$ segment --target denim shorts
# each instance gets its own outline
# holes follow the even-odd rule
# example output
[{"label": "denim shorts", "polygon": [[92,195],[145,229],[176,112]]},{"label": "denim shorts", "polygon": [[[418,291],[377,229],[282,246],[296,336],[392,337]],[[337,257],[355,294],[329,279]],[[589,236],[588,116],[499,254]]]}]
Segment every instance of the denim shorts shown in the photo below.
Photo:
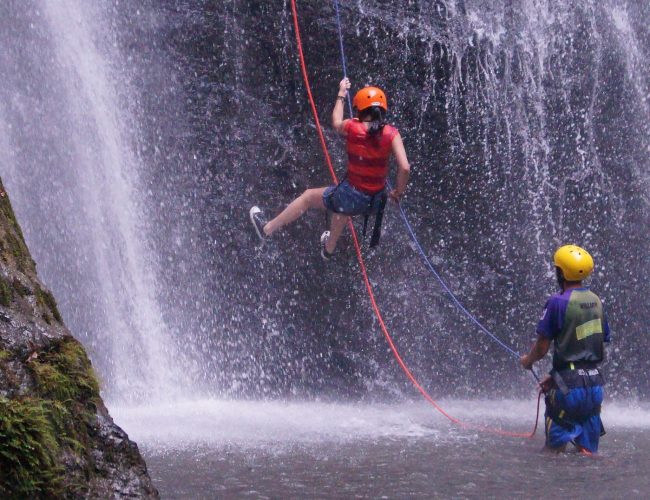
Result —
[{"label": "denim shorts", "polygon": [[359,215],[369,213],[376,213],[382,203],[382,199],[385,195],[385,191],[381,191],[373,196],[359,191],[350,185],[348,181],[345,180],[337,186],[330,186],[323,192],[323,202],[326,208],[331,211],[347,215]]}]

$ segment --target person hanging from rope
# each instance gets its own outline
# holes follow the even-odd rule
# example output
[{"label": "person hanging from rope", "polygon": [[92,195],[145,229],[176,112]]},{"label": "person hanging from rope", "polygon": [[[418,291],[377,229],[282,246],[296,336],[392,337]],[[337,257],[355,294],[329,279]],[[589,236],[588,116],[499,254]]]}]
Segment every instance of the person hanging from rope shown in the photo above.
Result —
[{"label": "person hanging from rope", "polygon": [[567,443],[571,442],[581,451],[588,453],[598,452],[599,438],[605,433],[600,414],[604,391],[604,379],[598,367],[604,359],[604,343],[610,342],[610,329],[599,297],[583,285],[583,281],[591,274],[594,266],[592,257],[586,250],[574,245],[564,245],[556,251],[553,258],[558,282],[561,291],[551,296],[546,303],[542,317],[537,326],[537,339],[529,353],[521,357],[520,362],[525,369],[532,369],[533,364],[544,357],[553,343],[553,363],[551,373],[540,383],[546,395],[546,438],[545,449],[557,452],[565,451]]},{"label": "person hanging from rope", "polygon": [[[384,208],[388,197],[397,203],[405,192],[410,174],[410,167],[401,136],[396,128],[386,123],[387,101],[385,93],[377,87],[366,87],[357,92],[353,100],[356,116],[352,119],[343,119],[345,99],[351,86],[349,79],[345,77],[341,82],[332,115],[332,127],[347,140],[348,165],[344,180],[337,185],[308,189],[286,207],[277,217],[267,222],[259,206],[253,206],[248,213],[259,239],[264,240],[284,226],[296,220],[311,208],[326,210],[331,214],[329,229],[321,234],[321,255],[326,261],[331,258],[344,227],[351,216],[365,215],[364,232],[369,215],[375,215],[375,223],[370,245],[375,246],[379,239]],[[387,193],[386,182],[389,171],[389,160],[392,154],[397,162],[396,188]]]}]

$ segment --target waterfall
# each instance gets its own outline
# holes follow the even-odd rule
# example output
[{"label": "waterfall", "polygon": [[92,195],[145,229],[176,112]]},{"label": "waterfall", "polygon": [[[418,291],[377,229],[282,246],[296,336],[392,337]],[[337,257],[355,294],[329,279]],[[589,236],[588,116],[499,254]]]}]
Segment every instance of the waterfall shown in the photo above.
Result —
[{"label": "waterfall", "polygon": [[[117,1],[97,7],[80,0],[8,1],[0,6],[2,88],[0,92],[0,170],[44,281],[53,289],[69,326],[86,344],[111,396],[130,400],[182,391],[184,395],[231,397],[390,397],[411,394],[377,332],[354,262],[349,239],[343,236],[335,261],[325,266],[318,258],[318,237],[323,228],[322,215],[308,215],[263,247],[258,246],[245,215],[253,203],[273,215],[304,189],[328,183],[301,81],[288,2]],[[604,298],[616,344],[607,367],[621,393],[650,390],[645,362],[635,356],[650,316],[650,309],[635,298],[650,293],[648,256],[650,208],[649,6],[637,1],[457,0],[403,1],[341,0],[341,18],[353,88],[370,82],[387,90],[390,121],[400,129],[414,171],[404,205],[427,253],[465,305],[516,352],[528,349],[543,302],[555,288],[550,258],[557,245],[573,242],[587,247],[597,262],[591,285]],[[461,318],[430,279],[389,206],[380,248],[365,252],[380,306],[404,357],[425,386],[434,393],[460,396],[528,394],[531,380],[511,360]],[[298,6],[306,58],[321,119],[326,124],[341,73],[333,5],[300,0]],[[344,145],[328,127],[325,133],[339,174],[344,170]]]},{"label": "waterfall", "polygon": [[3,74],[16,71],[14,86],[3,91],[2,134],[10,155],[2,158],[0,171],[10,194],[42,277],[60,299],[66,323],[89,346],[109,399],[139,400],[174,395],[180,381],[170,331],[162,319],[156,281],[158,263],[148,247],[148,232],[152,229],[144,220],[139,176],[144,166],[134,150],[139,132],[137,125],[129,121],[130,92],[127,82],[120,80],[120,63],[101,24],[104,13],[81,0],[48,0],[30,5],[20,14],[22,2],[10,5],[25,30],[25,47],[19,46],[20,40],[2,41],[11,48],[3,61]]}]

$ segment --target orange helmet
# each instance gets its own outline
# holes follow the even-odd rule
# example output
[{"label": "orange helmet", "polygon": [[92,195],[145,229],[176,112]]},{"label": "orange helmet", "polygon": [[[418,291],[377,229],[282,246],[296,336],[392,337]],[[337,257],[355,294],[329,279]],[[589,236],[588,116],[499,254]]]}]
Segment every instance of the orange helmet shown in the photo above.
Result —
[{"label": "orange helmet", "polygon": [[357,92],[353,100],[353,106],[359,111],[363,111],[363,110],[373,106],[378,106],[387,111],[387,99],[383,91],[376,87],[365,87]]}]

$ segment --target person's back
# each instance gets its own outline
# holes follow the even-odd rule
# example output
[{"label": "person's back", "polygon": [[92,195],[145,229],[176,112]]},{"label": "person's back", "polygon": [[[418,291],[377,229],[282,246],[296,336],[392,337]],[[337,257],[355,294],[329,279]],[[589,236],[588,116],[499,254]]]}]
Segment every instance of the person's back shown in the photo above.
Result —
[{"label": "person's back", "polygon": [[389,166],[389,159],[392,153],[392,141],[398,133],[397,129],[386,123],[376,135],[371,135],[363,121],[356,119],[347,121],[345,126],[348,163],[346,178],[353,187],[364,193],[372,195],[382,191],[385,187]]},{"label": "person's back", "polygon": [[[582,368],[596,368],[603,361],[604,351],[605,332],[604,328],[605,320],[602,304],[598,296],[586,287],[568,290],[551,298],[554,306],[557,310],[558,323],[557,331],[552,332],[554,343],[553,368],[559,371],[564,370],[572,366]],[[547,331],[553,331],[549,327]]]}]

